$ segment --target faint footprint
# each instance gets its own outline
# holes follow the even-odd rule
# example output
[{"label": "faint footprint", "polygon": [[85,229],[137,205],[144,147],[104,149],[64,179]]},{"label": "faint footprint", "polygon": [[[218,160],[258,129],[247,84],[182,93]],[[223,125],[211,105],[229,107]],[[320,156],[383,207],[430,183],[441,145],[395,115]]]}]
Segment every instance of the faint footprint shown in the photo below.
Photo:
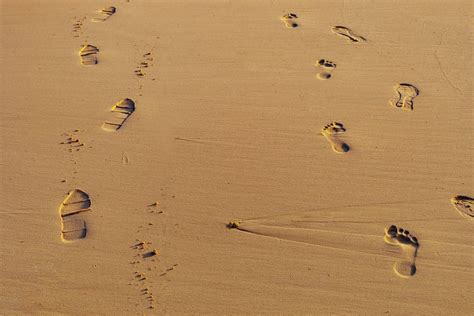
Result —
[{"label": "faint footprint", "polygon": [[407,278],[413,276],[416,272],[416,267],[415,262],[419,245],[417,238],[409,233],[409,231],[402,228],[398,228],[394,224],[385,229],[385,233],[384,240],[387,244],[397,246],[404,250],[407,258],[408,259],[404,261],[400,261],[396,262],[393,268],[395,273],[401,277]]},{"label": "faint footprint", "polygon": [[315,65],[315,66],[323,69],[323,71],[317,74],[317,78],[322,80],[326,80],[331,78],[332,76],[332,70],[336,68],[336,64],[334,62],[323,59],[320,59]]},{"label": "faint footprint", "polygon": [[86,237],[87,231],[84,212],[90,211],[91,203],[90,199],[87,193],[78,189],[69,192],[68,196],[63,201],[59,208],[59,212],[61,217],[62,223],[61,235],[63,241],[71,241],[84,238]]},{"label": "faint footprint", "polygon": [[391,100],[390,99],[390,104],[395,107],[398,107],[403,109],[412,111],[413,109],[414,98],[419,95],[419,90],[414,86],[410,84],[404,83],[395,86],[394,89],[397,94],[397,96]]},{"label": "faint footprint", "polygon": [[281,19],[285,24],[287,28],[296,28],[300,25],[297,23],[296,24],[297,15],[293,13],[287,13],[281,17]]},{"label": "faint footprint", "polygon": [[349,145],[339,139],[338,135],[344,133],[345,133],[346,129],[344,128],[342,123],[334,122],[332,123],[327,125],[322,128],[321,134],[328,140],[331,145],[333,150],[338,153],[345,153],[349,151],[350,149]]},{"label": "faint footprint", "polygon": [[333,27],[332,28],[332,32],[347,39],[352,42],[358,42],[365,41],[367,40],[363,37],[354,33],[352,30],[346,27],[342,26],[335,26]]},{"label": "faint footprint", "polygon": [[103,22],[110,18],[110,17],[116,13],[116,7],[110,6],[111,7],[103,8],[103,9],[99,11],[98,16],[94,17],[92,20],[92,21],[97,22]]},{"label": "faint footprint", "polygon": [[474,216],[474,199],[470,197],[466,196],[459,195],[452,198],[451,197],[451,202],[457,211],[464,217],[469,218],[473,218]]},{"label": "faint footprint", "polygon": [[112,118],[103,123],[102,128],[107,131],[116,131],[121,128],[124,123],[127,119],[135,110],[135,102],[132,100],[127,98],[120,101],[113,106],[111,111],[114,115]]},{"label": "faint footprint", "polygon": [[98,63],[97,53],[100,52],[98,48],[92,45],[84,45],[79,52],[80,58],[82,65],[91,66],[89,65],[94,65]]}]

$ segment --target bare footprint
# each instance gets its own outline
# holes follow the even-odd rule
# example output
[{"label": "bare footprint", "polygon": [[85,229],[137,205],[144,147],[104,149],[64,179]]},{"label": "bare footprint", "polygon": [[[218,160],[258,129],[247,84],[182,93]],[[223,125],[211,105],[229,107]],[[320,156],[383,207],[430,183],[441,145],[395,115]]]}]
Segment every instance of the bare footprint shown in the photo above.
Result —
[{"label": "bare footprint", "polygon": [[300,25],[297,23],[296,24],[297,15],[293,13],[287,13],[281,17],[281,20],[286,24],[284,25],[288,28],[296,28]]},{"label": "bare footprint", "polygon": [[317,74],[317,78],[321,80],[326,80],[331,78],[332,76],[332,71],[336,68],[336,64],[333,62],[328,60],[322,59],[320,59],[315,65],[315,66],[323,69],[323,71]]},{"label": "bare footprint", "polygon": [[92,21],[97,22],[103,22],[110,18],[110,17],[116,13],[116,7],[110,6],[111,7],[104,8],[98,12],[98,16],[94,17],[92,20]]},{"label": "bare footprint", "polygon": [[61,217],[61,225],[62,223],[61,236],[63,241],[72,241],[85,238],[87,233],[87,230],[84,212],[90,211],[91,203],[90,199],[87,193],[76,188],[75,190],[71,191],[61,204],[59,208],[59,212]]},{"label": "bare footprint", "polygon": [[339,139],[338,135],[345,133],[346,129],[344,127],[342,123],[334,122],[332,123],[327,125],[322,128],[321,134],[328,140],[331,145],[333,150],[338,153],[345,153],[349,151],[350,149],[349,145]]},{"label": "bare footprint", "polygon": [[467,218],[473,218],[474,216],[474,199],[470,197],[466,196],[459,195],[452,198],[451,197],[451,202],[460,215]]},{"label": "bare footprint", "polygon": [[390,100],[390,103],[392,106],[402,108],[402,109],[412,111],[413,109],[414,98],[419,95],[419,90],[414,86],[410,84],[404,83],[400,83],[394,87],[395,92],[398,93],[396,97]]},{"label": "bare footprint", "polygon": [[388,245],[398,246],[405,251],[406,260],[398,261],[395,263],[393,268],[395,273],[400,277],[407,278],[413,276],[416,272],[416,267],[415,263],[418,249],[419,247],[419,243],[416,237],[412,235],[409,231],[399,227],[392,225],[385,229],[385,233],[384,240]]},{"label": "bare footprint", "polygon": [[103,123],[102,128],[107,131],[112,131],[112,132],[116,131],[121,128],[124,123],[127,119],[135,110],[135,102],[132,100],[127,98],[118,102],[113,106],[111,111],[113,114],[112,118]]},{"label": "bare footprint", "polygon": [[94,65],[98,63],[97,53],[100,52],[98,48],[92,45],[84,45],[79,52],[81,63],[83,65],[87,66]]},{"label": "bare footprint", "polygon": [[363,37],[354,33],[352,30],[346,27],[342,26],[336,26],[332,27],[332,32],[338,35],[347,39],[352,42],[360,42],[365,41],[367,40]]}]

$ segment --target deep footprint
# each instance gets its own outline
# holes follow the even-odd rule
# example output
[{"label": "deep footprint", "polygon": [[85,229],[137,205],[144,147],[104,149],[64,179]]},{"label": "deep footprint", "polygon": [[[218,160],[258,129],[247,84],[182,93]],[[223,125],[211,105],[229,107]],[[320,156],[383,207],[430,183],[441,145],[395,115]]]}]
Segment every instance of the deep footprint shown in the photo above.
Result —
[{"label": "deep footprint", "polygon": [[85,238],[87,234],[87,230],[84,211],[85,212],[91,211],[91,202],[88,194],[81,190],[77,189],[71,191],[61,204],[59,208],[59,212],[61,217],[61,236],[63,241],[72,241]]},{"label": "deep footprint", "polygon": [[390,99],[390,104],[395,107],[401,108],[405,110],[413,111],[414,98],[419,95],[419,90],[414,86],[410,84],[404,83],[395,86],[394,89],[397,94],[397,96],[391,100]]},{"label": "deep footprint", "polygon": [[99,11],[99,15],[93,18],[92,21],[97,22],[103,22],[107,20],[113,15],[117,12],[116,7],[111,6],[103,9]]},{"label": "deep footprint", "polygon": [[297,23],[296,24],[297,15],[293,13],[287,13],[281,17],[281,20],[286,24],[284,25],[288,28],[296,28],[300,25]]},{"label": "deep footprint", "polygon": [[360,42],[365,41],[367,40],[363,37],[354,33],[352,30],[346,27],[342,26],[336,26],[332,27],[332,32],[338,35],[347,39],[351,42]]},{"label": "deep footprint", "polygon": [[466,196],[459,195],[452,198],[451,197],[451,202],[460,215],[467,218],[473,218],[474,216],[474,199],[470,197]]},{"label": "deep footprint", "polygon": [[98,59],[97,55],[99,51],[100,50],[96,47],[92,45],[84,45],[79,52],[81,63],[81,64],[86,66],[95,65],[98,63]]},{"label": "deep footprint", "polygon": [[407,278],[413,276],[416,272],[416,267],[415,263],[418,249],[419,245],[418,239],[414,236],[407,230],[398,227],[393,224],[385,229],[385,233],[384,240],[388,245],[398,246],[405,251],[406,260],[398,261],[395,263],[393,268],[395,273],[400,277]]},{"label": "deep footprint", "polygon": [[338,135],[345,133],[346,129],[344,127],[342,123],[334,122],[332,123],[327,125],[322,128],[321,134],[328,140],[331,145],[332,149],[337,153],[347,153],[350,149],[349,145],[341,140],[339,139]]},{"label": "deep footprint", "polygon": [[130,115],[135,111],[135,102],[132,100],[127,98],[122,100],[115,104],[112,108],[111,113],[113,113],[113,117],[102,124],[102,129],[108,131],[112,131],[112,132],[116,131],[121,128]]},{"label": "deep footprint", "polygon": [[321,80],[326,80],[331,78],[332,76],[332,71],[336,68],[336,64],[333,62],[328,60],[322,59],[321,59],[314,65],[317,67],[323,68],[323,71],[317,74],[317,78]]}]

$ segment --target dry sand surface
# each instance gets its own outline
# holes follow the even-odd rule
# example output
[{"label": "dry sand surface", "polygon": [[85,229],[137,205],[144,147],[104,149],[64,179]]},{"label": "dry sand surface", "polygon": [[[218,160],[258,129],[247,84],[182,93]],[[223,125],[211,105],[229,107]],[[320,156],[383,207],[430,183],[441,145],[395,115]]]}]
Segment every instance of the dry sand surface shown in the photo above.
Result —
[{"label": "dry sand surface", "polygon": [[1,175],[2,173],[0,314],[155,315],[227,314],[300,315],[473,315],[473,199],[472,1],[307,1],[181,1],[123,0],[107,1],[59,0],[37,1],[1,0]]}]

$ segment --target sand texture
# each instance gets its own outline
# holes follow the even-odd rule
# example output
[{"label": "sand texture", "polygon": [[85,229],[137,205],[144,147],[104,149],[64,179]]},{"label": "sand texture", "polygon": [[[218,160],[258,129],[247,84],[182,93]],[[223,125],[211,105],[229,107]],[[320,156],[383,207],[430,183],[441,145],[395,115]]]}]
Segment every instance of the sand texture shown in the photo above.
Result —
[{"label": "sand texture", "polygon": [[1,165],[0,254],[0,315],[474,315],[473,293],[474,233],[472,1],[454,0],[321,1],[91,0],[2,0],[1,5]]}]

